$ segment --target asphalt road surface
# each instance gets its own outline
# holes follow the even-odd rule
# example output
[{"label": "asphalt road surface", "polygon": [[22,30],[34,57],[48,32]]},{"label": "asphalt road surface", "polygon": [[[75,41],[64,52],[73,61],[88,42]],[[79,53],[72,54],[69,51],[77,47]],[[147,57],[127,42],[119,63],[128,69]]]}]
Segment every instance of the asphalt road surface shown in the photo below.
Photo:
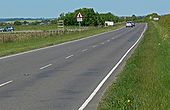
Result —
[{"label": "asphalt road surface", "polygon": [[136,27],[132,28],[124,28],[111,32],[110,32],[78,41],[43,49],[40,50],[19,55],[5,58],[0,58],[0,110],[78,110],[85,101],[96,88],[103,79],[112,69],[122,57],[128,50],[139,38],[143,32],[146,24],[136,24]]}]

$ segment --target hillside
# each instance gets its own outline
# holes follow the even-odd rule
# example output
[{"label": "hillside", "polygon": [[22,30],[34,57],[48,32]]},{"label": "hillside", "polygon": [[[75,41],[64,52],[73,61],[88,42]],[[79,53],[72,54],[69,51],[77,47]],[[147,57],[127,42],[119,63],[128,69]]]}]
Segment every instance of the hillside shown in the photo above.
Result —
[{"label": "hillside", "polygon": [[162,17],[161,18],[159,24],[166,27],[166,28],[170,28],[170,14],[169,14],[167,15],[166,15]]}]

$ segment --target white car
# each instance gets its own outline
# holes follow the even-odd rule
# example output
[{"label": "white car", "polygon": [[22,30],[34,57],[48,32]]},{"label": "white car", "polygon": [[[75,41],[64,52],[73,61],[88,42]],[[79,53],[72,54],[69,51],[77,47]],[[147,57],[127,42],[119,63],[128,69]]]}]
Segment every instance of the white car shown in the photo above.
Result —
[{"label": "white car", "polygon": [[126,27],[134,27],[135,25],[136,24],[131,21],[127,21],[129,22],[126,22]]},{"label": "white car", "polygon": [[14,27],[10,26],[8,26],[4,28],[4,31],[7,32],[13,32],[14,31]]},{"label": "white car", "polygon": [[133,22],[132,23],[132,24],[135,28],[135,23]]},{"label": "white car", "polygon": [[4,32],[4,28],[0,28],[0,32]]}]

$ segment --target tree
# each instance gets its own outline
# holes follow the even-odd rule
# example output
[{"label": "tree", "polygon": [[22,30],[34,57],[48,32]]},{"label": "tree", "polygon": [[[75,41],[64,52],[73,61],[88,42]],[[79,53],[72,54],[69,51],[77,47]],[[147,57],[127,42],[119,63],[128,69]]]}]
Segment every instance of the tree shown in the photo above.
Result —
[{"label": "tree", "polygon": [[53,19],[52,21],[51,19],[51,24],[57,24],[57,19]]},{"label": "tree", "polygon": [[64,15],[66,14],[62,13],[61,12],[60,17],[64,17]]},{"label": "tree", "polygon": [[26,25],[30,23],[28,21],[24,21],[23,24]]},{"label": "tree", "polygon": [[95,12],[93,8],[83,8],[76,10],[73,12],[65,13],[67,14],[61,13],[59,18],[58,19],[58,20],[62,20],[60,19],[64,20],[65,25],[78,25],[77,20],[76,22],[76,17],[78,13],[81,13],[83,16],[83,21],[81,23],[82,26],[93,26],[104,25],[104,22],[107,21],[112,21],[117,22],[119,21],[119,17],[113,15],[112,13],[100,14],[97,12]]},{"label": "tree", "polygon": [[21,25],[23,24],[19,21],[16,21],[15,20],[14,25]]},{"label": "tree", "polygon": [[151,20],[155,17],[161,17],[156,13],[151,13],[153,14],[148,14],[148,15],[144,17],[145,21]]},{"label": "tree", "polygon": [[138,20],[136,19],[138,18],[134,15],[132,15],[132,21]]}]

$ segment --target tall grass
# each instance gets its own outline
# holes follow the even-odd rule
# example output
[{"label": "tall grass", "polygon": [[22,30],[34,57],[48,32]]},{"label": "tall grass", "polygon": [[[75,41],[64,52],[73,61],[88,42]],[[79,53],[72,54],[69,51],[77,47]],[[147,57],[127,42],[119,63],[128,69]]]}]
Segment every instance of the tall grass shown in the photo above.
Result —
[{"label": "tall grass", "polygon": [[170,35],[169,37],[170,33],[170,14],[168,15],[166,15],[161,18],[159,22],[159,24],[162,28],[161,29],[161,36],[162,34],[161,38],[163,38],[165,40],[170,40]]},{"label": "tall grass", "polygon": [[168,29],[170,29],[170,14],[166,15],[162,17],[161,18],[159,22],[160,25],[166,27]]},{"label": "tall grass", "polygon": [[[116,83],[109,87],[98,107],[98,110],[169,110],[170,108],[170,70],[169,72],[170,66],[170,38],[169,40],[170,32],[169,34],[170,28],[169,30],[170,22],[170,15],[169,15],[162,17],[159,23],[155,22],[151,22],[149,23],[149,27],[146,33],[144,38],[137,49],[129,60],[128,60],[126,65],[124,69],[119,76]],[[165,36],[166,34],[166,38],[165,40]]]}]

